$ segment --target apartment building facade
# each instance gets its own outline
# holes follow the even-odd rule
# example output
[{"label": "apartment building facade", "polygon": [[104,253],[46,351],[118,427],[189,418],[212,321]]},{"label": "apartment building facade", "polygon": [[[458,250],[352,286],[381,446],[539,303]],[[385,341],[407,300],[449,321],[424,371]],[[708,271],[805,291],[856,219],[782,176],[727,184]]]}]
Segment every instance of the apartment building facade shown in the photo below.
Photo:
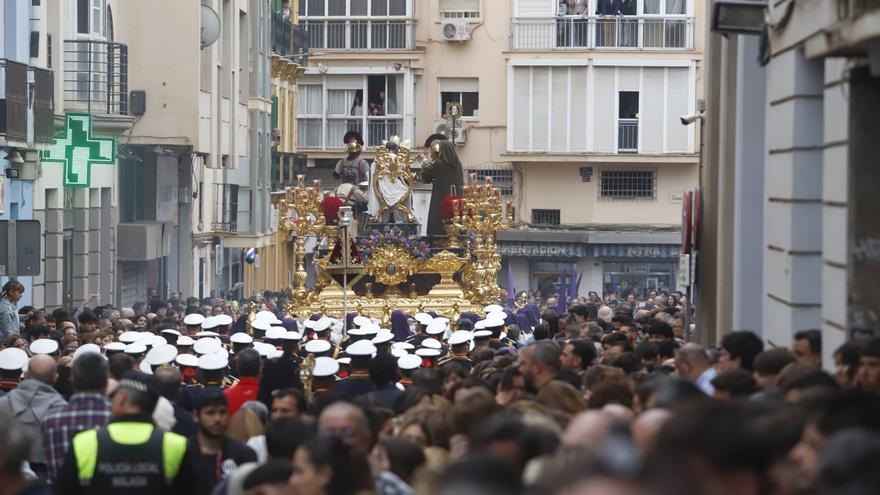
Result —
[{"label": "apartment building facade", "polygon": [[516,289],[539,289],[546,294],[559,290],[564,274],[583,273],[581,293],[675,288],[682,194],[697,185],[698,130],[681,125],[680,116],[696,111],[700,67],[702,6],[691,1],[635,0],[619,15],[597,15],[594,1],[583,11],[560,15],[559,2],[544,0],[485,2],[474,0],[405,1],[401,0],[315,0],[299,4],[300,23],[309,31],[311,52],[306,74],[300,79],[299,148],[308,154],[309,173],[322,178],[342,155],[342,136],[351,129],[362,131],[368,148],[395,133],[420,147],[431,133],[451,129],[445,114],[446,102],[461,102],[463,116],[456,124],[458,152],[468,173],[492,178],[515,208],[515,228],[498,235],[505,275],[509,263]]}]

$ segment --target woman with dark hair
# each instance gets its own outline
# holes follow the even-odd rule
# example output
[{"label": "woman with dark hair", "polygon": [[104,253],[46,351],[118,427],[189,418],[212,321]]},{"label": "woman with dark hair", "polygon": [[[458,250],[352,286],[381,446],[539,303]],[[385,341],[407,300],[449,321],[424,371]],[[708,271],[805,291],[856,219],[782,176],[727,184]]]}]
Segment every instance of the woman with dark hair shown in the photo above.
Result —
[{"label": "woman with dark hair", "polygon": [[331,436],[318,436],[311,439],[297,449],[293,459],[293,472],[288,482],[298,495],[351,495],[362,492],[372,493],[373,489],[370,468],[366,458],[358,449],[347,448],[338,438]]},{"label": "woman with dark hair", "polygon": [[546,325],[548,329],[551,339],[559,332],[559,317],[555,310],[547,309],[541,315],[542,323]]},{"label": "woman with dark hair", "polygon": [[377,477],[377,482],[382,483],[388,474],[392,474],[411,487],[416,471],[426,463],[426,457],[421,447],[417,444],[407,440],[396,438],[381,441],[375,446],[371,454],[371,462],[375,472],[379,473]]},{"label": "woman with dark hair", "polygon": [[24,289],[23,285],[16,280],[9,280],[0,291],[0,339],[4,339],[10,335],[16,335],[20,334],[20,325],[17,304],[23,295]]},{"label": "woman with dark hair", "polygon": [[394,335],[394,340],[397,342],[404,342],[410,335],[409,323],[406,315],[401,310],[394,310],[391,315],[391,330]]}]

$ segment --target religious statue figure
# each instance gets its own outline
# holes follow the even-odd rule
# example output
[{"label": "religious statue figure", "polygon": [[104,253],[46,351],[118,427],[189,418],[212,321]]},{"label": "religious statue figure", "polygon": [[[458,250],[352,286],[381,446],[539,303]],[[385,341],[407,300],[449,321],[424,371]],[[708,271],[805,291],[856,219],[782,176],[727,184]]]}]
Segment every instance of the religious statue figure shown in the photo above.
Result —
[{"label": "religious statue figure", "polygon": [[461,194],[464,180],[462,166],[454,147],[450,141],[437,139],[429,147],[439,146],[439,152],[434,160],[422,170],[421,177],[424,182],[433,183],[427,228],[427,234],[432,237],[445,236],[445,231],[440,206],[446,196],[452,194]]},{"label": "religious statue figure", "polygon": [[376,148],[376,157],[370,169],[370,182],[368,210],[372,221],[384,221],[383,216],[394,211],[399,212],[407,222],[414,222],[416,218],[412,211],[412,192],[413,176],[411,167],[414,158],[411,153],[411,149],[407,140],[402,142],[398,136],[393,136],[390,140],[384,141],[382,145]]}]

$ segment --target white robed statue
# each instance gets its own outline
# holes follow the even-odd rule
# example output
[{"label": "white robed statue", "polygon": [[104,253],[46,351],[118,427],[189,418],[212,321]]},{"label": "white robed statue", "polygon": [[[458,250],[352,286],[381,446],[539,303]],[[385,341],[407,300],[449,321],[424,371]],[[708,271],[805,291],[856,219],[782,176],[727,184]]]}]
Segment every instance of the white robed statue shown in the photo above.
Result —
[{"label": "white robed statue", "polygon": [[[383,141],[383,145],[376,148],[376,158],[370,168],[370,185],[368,193],[368,211],[373,222],[386,222],[389,213],[396,211],[402,214],[402,219],[408,222],[415,222],[415,216],[412,212],[412,187],[413,182],[411,149],[407,141],[402,142],[398,136],[393,136],[389,141]],[[401,221],[400,216],[395,219]]]}]

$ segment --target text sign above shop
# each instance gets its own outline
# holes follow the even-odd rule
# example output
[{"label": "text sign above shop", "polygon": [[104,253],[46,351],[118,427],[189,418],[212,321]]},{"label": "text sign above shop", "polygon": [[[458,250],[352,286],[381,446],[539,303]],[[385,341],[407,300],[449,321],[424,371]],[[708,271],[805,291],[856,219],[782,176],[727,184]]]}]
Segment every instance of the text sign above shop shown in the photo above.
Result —
[{"label": "text sign above shop", "polygon": [[583,257],[587,256],[587,247],[585,244],[563,243],[502,243],[499,247],[499,252],[502,256],[525,257]]},{"label": "text sign above shop", "polygon": [[626,258],[678,258],[680,251],[680,246],[676,245],[650,245],[608,244],[594,246],[594,257],[601,257]]}]

